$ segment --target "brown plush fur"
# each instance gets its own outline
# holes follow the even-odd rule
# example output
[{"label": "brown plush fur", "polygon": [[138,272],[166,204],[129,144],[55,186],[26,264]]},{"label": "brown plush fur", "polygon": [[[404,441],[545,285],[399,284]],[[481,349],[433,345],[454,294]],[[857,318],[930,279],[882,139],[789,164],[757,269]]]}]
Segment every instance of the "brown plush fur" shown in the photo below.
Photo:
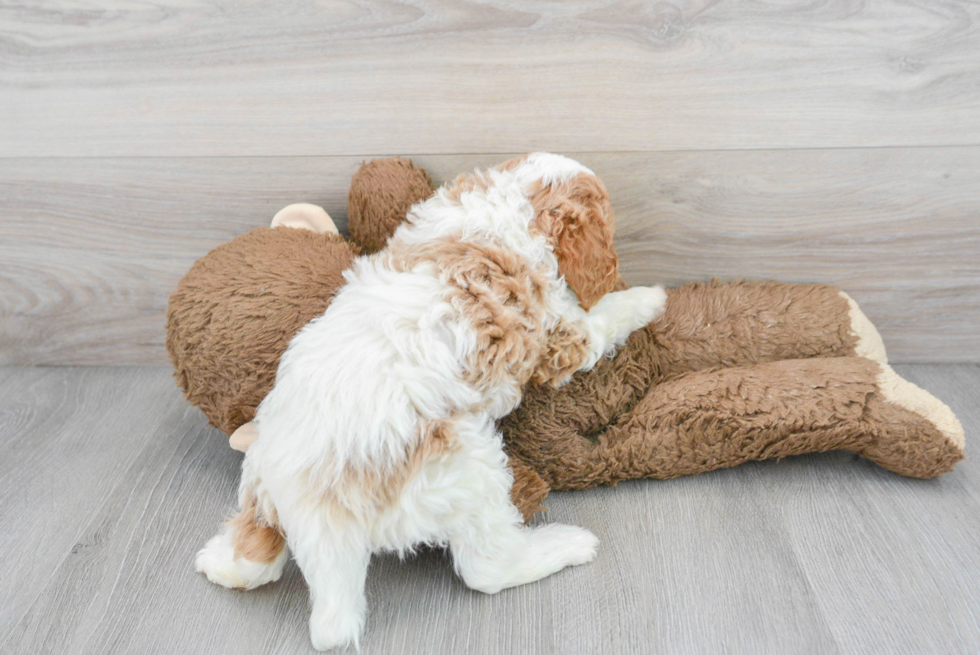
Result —
[{"label": "brown plush fur", "polygon": [[[947,471],[964,455],[930,420],[887,399],[875,380],[883,365],[856,356],[848,302],[831,286],[767,282],[691,283],[670,291],[664,316],[635,333],[613,359],[602,360],[591,372],[575,374],[567,385],[555,389],[552,375],[533,376],[520,407],[500,422],[515,479],[511,497],[527,519],[539,509],[550,488],[577,489],[638,477],[668,478],[736,465],[741,462],[836,449],[851,450],[892,471],[914,477],[934,477]],[[171,298],[167,342],[180,386],[216,427],[228,433],[253,417],[255,408],[272,384],[278,360],[293,333],[324,310],[356,250],[336,237],[282,228],[255,230],[209,253],[192,268]],[[408,206],[424,198],[418,170],[402,160],[380,160],[364,166],[352,182],[352,217],[359,212],[363,245],[377,249],[394,230]],[[486,336],[508,352],[507,329],[489,316]],[[556,341],[552,358],[556,370],[566,370],[568,351]],[[515,295],[534,293],[531,279]],[[499,261],[500,273],[510,271],[506,262]],[[400,174],[416,181],[397,180]]]},{"label": "brown plush fur", "polygon": [[693,371],[652,387],[632,410],[617,417],[613,424],[592,439],[573,429],[569,416],[556,416],[531,409],[512,416],[530,421],[515,431],[516,420],[508,421],[508,447],[536,472],[554,489],[582,489],[641,477],[664,479],[703,472],[751,461],[840,449],[854,451],[895,472],[914,477],[932,477],[948,470],[963,456],[927,419],[886,401],[878,390],[876,379],[882,365],[863,358],[839,357],[835,358],[786,360],[751,366]]},{"label": "brown plush fur", "polygon": [[[579,489],[638,477],[667,478],[731,466],[745,461],[837,449],[850,449],[893,471],[915,477],[935,477],[949,470],[963,456],[928,420],[883,400],[874,383],[879,364],[853,356],[857,338],[851,333],[847,302],[835,288],[824,285],[716,281],[688,284],[668,291],[667,309],[660,319],[633,334],[614,359],[600,361],[591,372],[579,374],[559,390],[546,385],[529,385],[520,407],[500,422],[508,452],[538,474],[547,486],[558,489]],[[803,418],[822,412],[821,423],[807,423]],[[539,499],[518,506],[527,513]]]},{"label": "brown plush fur", "polygon": [[310,320],[323,313],[335,292],[343,283],[342,273],[359,253],[357,248],[336,235],[284,227],[262,228],[252,231],[218,247],[197,261],[180,282],[171,296],[168,309],[166,344],[178,383],[189,401],[202,410],[213,426],[229,434],[254,417],[256,407],[272,387],[280,356],[295,333]]},{"label": "brown plush fur", "polygon": [[[856,339],[849,331],[848,302],[832,287],[824,285],[792,284],[769,282],[691,283],[669,290],[666,311],[657,321],[633,334],[613,360],[601,360],[591,372],[575,375],[569,384],[557,390],[543,385],[528,387],[521,407],[501,422],[509,442],[521,441],[524,432],[519,426],[542,414],[552,415],[588,436],[595,436],[636,404],[651,387],[681,374],[709,368],[743,366],[786,359],[853,356]],[[616,288],[627,288],[621,281]]]},{"label": "brown plush fur", "polygon": [[404,219],[410,206],[427,198],[432,194],[431,179],[426,171],[417,167],[409,160],[398,158],[388,158],[363,164],[352,180],[348,196],[348,228],[353,239],[369,254],[381,250],[389,237]]}]

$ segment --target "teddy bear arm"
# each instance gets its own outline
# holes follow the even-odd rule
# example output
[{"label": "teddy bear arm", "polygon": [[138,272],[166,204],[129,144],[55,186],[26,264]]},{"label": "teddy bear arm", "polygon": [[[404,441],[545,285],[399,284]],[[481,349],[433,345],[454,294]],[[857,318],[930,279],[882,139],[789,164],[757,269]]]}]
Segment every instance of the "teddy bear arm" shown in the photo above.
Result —
[{"label": "teddy bear arm", "polygon": [[692,283],[670,290],[665,315],[649,327],[660,346],[661,375],[665,379],[687,372],[722,366],[741,366],[788,359],[859,356],[886,363],[885,350],[878,332],[853,300],[846,294],[828,285],[767,282],[712,282]]},{"label": "teddy bear arm", "polygon": [[952,412],[941,401],[901,378],[886,365],[863,358],[843,357],[780,361],[752,366],[693,372],[655,386],[621,421],[600,434],[590,448],[569,440],[566,432],[552,426],[553,444],[520,448],[521,457],[554,489],[580,489],[637,478],[670,478],[734,466],[743,462],[842,449],[853,451],[898,474],[929,479],[944,473],[963,457],[963,431]]}]

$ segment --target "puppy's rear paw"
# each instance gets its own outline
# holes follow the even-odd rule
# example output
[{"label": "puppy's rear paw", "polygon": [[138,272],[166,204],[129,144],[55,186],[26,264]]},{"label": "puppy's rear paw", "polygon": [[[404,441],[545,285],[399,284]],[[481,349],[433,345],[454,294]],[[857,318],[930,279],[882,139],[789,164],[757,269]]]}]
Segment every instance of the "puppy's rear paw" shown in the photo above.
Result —
[{"label": "puppy's rear paw", "polygon": [[599,541],[593,533],[583,528],[560,524],[549,524],[534,529],[534,547],[550,558],[558,560],[560,567],[580,565],[591,561],[595,558]]},{"label": "puppy's rear paw", "polygon": [[316,650],[321,651],[347,646],[359,647],[359,641],[365,622],[365,610],[355,607],[329,609],[322,604],[315,602],[310,619],[310,631],[311,643]]},{"label": "puppy's rear paw", "polygon": [[251,561],[242,557],[236,558],[231,533],[227,530],[212,538],[197,554],[195,564],[196,571],[204,573],[211,582],[228,588],[251,589],[279,579],[288,556],[287,548],[283,548],[272,561],[266,562]]}]

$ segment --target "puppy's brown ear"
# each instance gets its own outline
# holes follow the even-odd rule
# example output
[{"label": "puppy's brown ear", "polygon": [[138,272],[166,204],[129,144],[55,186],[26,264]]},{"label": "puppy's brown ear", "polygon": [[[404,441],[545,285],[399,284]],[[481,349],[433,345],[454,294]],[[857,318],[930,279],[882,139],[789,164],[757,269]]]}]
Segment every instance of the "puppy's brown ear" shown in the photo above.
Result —
[{"label": "puppy's brown ear", "polygon": [[560,271],[570,288],[575,292],[582,307],[588,310],[606,294],[612,291],[618,277],[618,258],[613,246],[614,217],[607,193],[601,182],[593,175],[582,174],[565,183],[558,183],[543,187],[531,197],[536,211],[538,227],[547,235],[554,248]]}]

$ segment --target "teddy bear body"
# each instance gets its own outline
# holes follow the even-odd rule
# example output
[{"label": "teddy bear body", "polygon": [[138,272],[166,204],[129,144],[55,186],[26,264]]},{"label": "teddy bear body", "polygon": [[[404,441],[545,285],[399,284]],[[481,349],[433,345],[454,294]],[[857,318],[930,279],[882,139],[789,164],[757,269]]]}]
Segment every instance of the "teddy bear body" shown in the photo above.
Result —
[{"label": "teddy bear body", "polygon": [[178,384],[190,402],[202,410],[212,426],[229,434],[253,419],[258,405],[273,386],[280,357],[297,331],[325,311],[336,290],[343,284],[343,271],[351,265],[360,250],[336,234],[284,227],[260,227],[218,247],[199,260],[181,280],[169,303],[167,347]]},{"label": "teddy bear body", "polygon": [[[529,386],[519,408],[499,422],[514,476],[512,499],[528,520],[551,489],[581,489],[638,477],[669,478],[732,466],[741,462],[836,449],[851,450],[899,474],[927,478],[946,472],[963,456],[963,430],[945,404],[901,378],[889,368],[876,330],[848,296],[829,286],[766,282],[692,283],[669,291],[666,314],[632,336],[619,353],[561,387]],[[427,173],[404,160],[390,159],[366,163],[354,178],[349,199],[352,232],[364,239],[356,246],[338,236],[287,227],[259,228],[209,252],[191,268],[169,300],[167,345],[177,380],[190,402],[202,409],[211,424],[229,435],[250,421],[273,384],[278,361],[293,335],[325,309],[358,252],[378,250],[403,219],[408,207],[431,194]]]}]

